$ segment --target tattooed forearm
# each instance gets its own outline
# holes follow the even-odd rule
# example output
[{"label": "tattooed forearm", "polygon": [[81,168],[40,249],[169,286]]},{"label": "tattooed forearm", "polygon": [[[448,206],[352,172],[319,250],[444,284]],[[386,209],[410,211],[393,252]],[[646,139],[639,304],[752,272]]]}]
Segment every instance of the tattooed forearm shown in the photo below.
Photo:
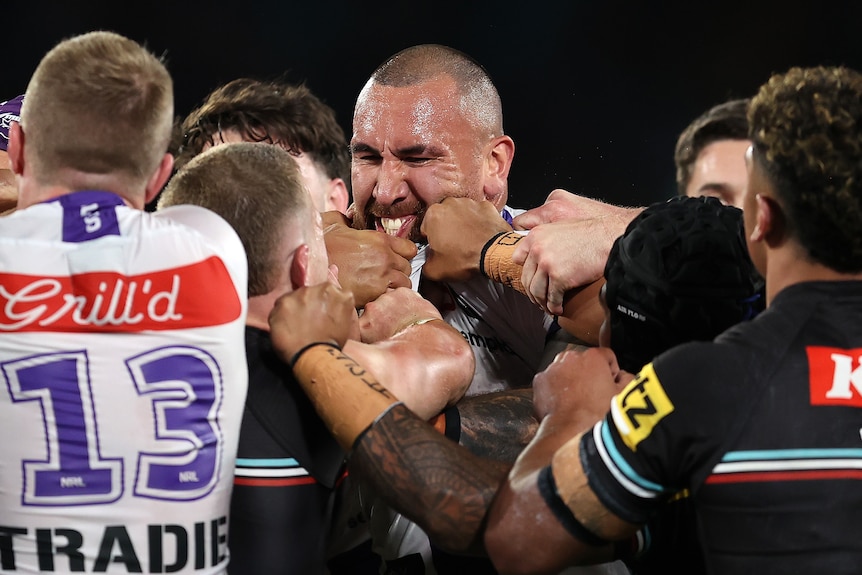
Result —
[{"label": "tattooed forearm", "polygon": [[457,405],[461,421],[461,432],[460,443],[474,454],[512,463],[535,434],[539,424],[533,413],[532,388],[486,394],[462,399]]},{"label": "tattooed forearm", "polygon": [[425,422],[417,418],[404,405],[396,405],[371,427],[359,441],[350,457],[350,471],[374,488],[386,503],[422,527],[436,545],[451,552],[476,553],[482,551],[482,535],[486,513],[497,489],[509,469],[508,465],[478,458],[462,447],[447,439]]}]

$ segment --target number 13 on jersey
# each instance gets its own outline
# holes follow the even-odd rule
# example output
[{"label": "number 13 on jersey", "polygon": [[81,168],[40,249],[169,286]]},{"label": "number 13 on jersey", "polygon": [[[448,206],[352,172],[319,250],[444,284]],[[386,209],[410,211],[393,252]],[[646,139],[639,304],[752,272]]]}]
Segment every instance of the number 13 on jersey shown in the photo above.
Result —
[{"label": "number 13 on jersey", "polygon": [[[216,360],[204,350],[188,346],[166,346],[122,360],[129,378],[107,384],[133,386],[138,398],[148,404],[151,428],[136,430],[155,439],[146,443],[155,447],[122,457],[103,453],[100,435],[115,432],[103,419],[118,415],[98,413],[94,399],[89,358],[85,350],[40,354],[1,363],[0,368],[13,403],[37,402],[41,408],[46,455],[21,461],[23,480],[22,504],[37,506],[55,506],[105,504],[118,500],[128,488],[135,497],[178,501],[200,499],[213,489],[219,477],[224,441],[216,418],[222,399],[222,375]],[[124,480],[126,465],[135,465],[134,481],[127,487]]]}]

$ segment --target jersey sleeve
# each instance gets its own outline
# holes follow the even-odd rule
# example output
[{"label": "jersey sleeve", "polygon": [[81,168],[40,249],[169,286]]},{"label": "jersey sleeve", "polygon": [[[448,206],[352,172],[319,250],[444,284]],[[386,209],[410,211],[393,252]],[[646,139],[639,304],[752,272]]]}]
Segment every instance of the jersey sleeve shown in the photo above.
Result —
[{"label": "jersey sleeve", "polygon": [[[645,522],[654,509],[685,489],[693,489],[699,478],[705,475],[718,458],[738,401],[732,385],[724,386],[725,382],[738,381],[736,364],[725,360],[722,347],[704,343],[692,343],[671,350],[644,367],[633,381],[613,399],[608,415],[581,438],[581,456],[591,489],[607,508],[625,520],[640,524]],[[725,366],[721,371],[710,366]],[[728,393],[720,392],[728,387]]]},{"label": "jersey sleeve", "polygon": [[237,233],[222,217],[211,211],[200,206],[188,205],[176,205],[155,212],[153,217],[167,219],[197,231],[221,258],[230,272],[238,286],[247,286],[247,259],[244,247]]}]

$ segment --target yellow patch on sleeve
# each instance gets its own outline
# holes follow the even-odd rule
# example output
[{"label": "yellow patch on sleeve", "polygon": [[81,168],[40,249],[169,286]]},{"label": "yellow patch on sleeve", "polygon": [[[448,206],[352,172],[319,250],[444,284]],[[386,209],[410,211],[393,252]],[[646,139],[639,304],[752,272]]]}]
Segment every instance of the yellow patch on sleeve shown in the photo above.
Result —
[{"label": "yellow patch on sleeve", "polygon": [[655,426],[666,416],[673,412],[674,407],[665,392],[655,372],[651,362],[641,370],[635,379],[631,382],[613,399],[611,410],[613,420],[624,442],[634,452],[638,444],[649,436]]}]

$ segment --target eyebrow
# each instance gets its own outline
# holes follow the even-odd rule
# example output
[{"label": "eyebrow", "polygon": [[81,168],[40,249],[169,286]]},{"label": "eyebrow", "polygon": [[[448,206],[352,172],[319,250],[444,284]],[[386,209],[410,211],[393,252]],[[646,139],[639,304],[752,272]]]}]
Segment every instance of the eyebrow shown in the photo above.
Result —
[{"label": "eyebrow", "polygon": [[358,153],[372,153],[380,156],[380,151],[372,146],[362,143],[357,143],[349,145],[349,150],[352,155]]},{"label": "eyebrow", "polygon": [[425,145],[415,145],[397,149],[396,148],[395,153],[398,157],[422,155],[429,152],[429,147]]},{"label": "eyebrow", "polygon": [[725,183],[721,182],[708,182],[698,187],[697,191],[700,192],[708,191],[721,192],[730,192],[734,189],[729,185]]},{"label": "eyebrow", "polygon": [[[435,157],[443,155],[443,152],[437,147],[424,144],[418,144],[396,149],[395,148],[394,153],[397,157],[414,156],[419,156],[427,154]],[[364,153],[369,153],[377,155],[381,155],[380,150],[368,144],[362,142],[350,145],[350,150],[351,154]]]}]

